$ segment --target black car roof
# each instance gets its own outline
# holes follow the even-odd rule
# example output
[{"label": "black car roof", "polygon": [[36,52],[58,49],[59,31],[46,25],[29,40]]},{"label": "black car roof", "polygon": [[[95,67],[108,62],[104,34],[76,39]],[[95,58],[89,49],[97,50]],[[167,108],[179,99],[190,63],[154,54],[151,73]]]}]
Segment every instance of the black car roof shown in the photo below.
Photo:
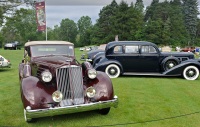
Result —
[{"label": "black car roof", "polygon": [[136,44],[141,45],[150,45],[157,46],[153,43],[144,41],[112,41],[114,42],[110,42],[107,44],[107,48],[105,49],[108,49],[114,46],[119,45],[128,45],[134,44],[138,45]]}]

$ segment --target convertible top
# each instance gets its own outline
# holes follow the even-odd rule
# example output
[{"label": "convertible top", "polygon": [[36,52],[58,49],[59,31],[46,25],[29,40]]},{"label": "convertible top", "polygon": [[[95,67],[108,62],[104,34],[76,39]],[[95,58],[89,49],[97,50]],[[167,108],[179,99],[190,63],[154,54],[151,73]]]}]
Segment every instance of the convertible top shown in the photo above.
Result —
[{"label": "convertible top", "polygon": [[55,45],[59,44],[60,45],[64,44],[67,45],[65,44],[70,45],[75,45],[73,43],[65,41],[31,41],[26,43],[25,44],[25,48],[27,46],[36,45],[40,45],[44,44],[42,45],[54,44]]}]

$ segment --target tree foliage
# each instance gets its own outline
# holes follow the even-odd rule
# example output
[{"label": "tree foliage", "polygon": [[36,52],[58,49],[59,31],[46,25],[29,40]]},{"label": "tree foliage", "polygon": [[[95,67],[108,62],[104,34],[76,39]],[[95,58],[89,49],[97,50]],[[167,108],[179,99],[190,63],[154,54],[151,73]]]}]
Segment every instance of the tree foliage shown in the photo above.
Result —
[{"label": "tree foliage", "polygon": [[92,22],[90,17],[88,16],[82,16],[78,21],[77,25],[78,27],[79,40],[77,40],[79,46],[90,45],[91,43],[90,38],[90,33],[91,35],[90,30],[92,27]]},{"label": "tree foliage", "polygon": [[[110,4],[105,6],[100,10],[99,15],[97,22],[93,25],[89,16],[83,16],[79,19],[77,23],[72,20],[68,18],[63,19],[60,23],[52,28],[47,28],[49,40],[60,40],[69,41],[75,44],[75,46],[82,46],[94,44],[101,44],[110,42],[115,40],[115,36],[118,34],[119,40],[139,40],[150,41],[160,45],[184,46],[187,45],[198,45],[200,40],[200,19],[196,16],[198,15],[197,0],[173,0],[161,2],[158,0],[152,0],[151,4],[144,9],[143,0],[136,0],[136,3],[127,4],[126,2],[122,0],[119,4],[114,0]],[[0,42],[7,42],[13,40],[19,40],[24,42],[28,40],[45,40],[45,33],[40,33],[36,31],[37,25],[36,27],[35,10],[20,9],[15,12],[12,16],[6,19],[6,24],[2,28],[0,34]],[[0,17],[2,17],[5,11],[0,5]],[[1,19],[0,24],[5,20]]]},{"label": "tree foliage", "polygon": [[181,0],[183,1],[183,5],[184,19],[186,28],[190,36],[188,44],[193,45],[194,45],[196,37],[197,27],[197,23],[198,7],[197,0]]},{"label": "tree foliage", "polygon": [[9,42],[17,40],[17,41],[26,42],[29,40],[41,40],[45,39],[44,34],[40,32],[37,32],[37,26],[36,22],[35,11],[31,9],[25,9],[21,8],[21,9],[16,11],[13,15],[12,17],[8,17],[5,25],[2,29],[3,34],[5,38],[4,39],[4,43]]},{"label": "tree foliage", "polygon": [[60,30],[59,35],[60,39],[64,41],[68,41],[74,43],[76,42],[76,37],[78,33],[78,30],[77,25],[74,21],[67,18],[65,19],[63,19],[60,24]]}]

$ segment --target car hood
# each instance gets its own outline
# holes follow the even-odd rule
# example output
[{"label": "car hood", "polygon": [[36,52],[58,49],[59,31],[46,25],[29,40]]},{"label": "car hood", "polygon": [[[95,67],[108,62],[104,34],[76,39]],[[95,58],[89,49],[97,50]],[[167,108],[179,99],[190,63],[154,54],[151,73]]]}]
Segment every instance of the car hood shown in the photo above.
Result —
[{"label": "car hood", "polygon": [[194,56],[194,54],[190,52],[163,52],[160,54],[163,54],[165,56],[180,56],[184,57],[189,56]]},{"label": "car hood", "polygon": [[60,56],[50,55],[48,56],[36,57],[32,58],[31,62],[37,64],[37,65],[41,65],[45,66],[58,68],[59,67],[67,65],[75,65],[77,64],[74,58],[75,57],[64,56]]},{"label": "car hood", "polygon": [[104,52],[104,50],[100,49],[95,49],[97,50],[92,50],[87,53],[89,58],[91,58],[96,54],[100,52]]}]

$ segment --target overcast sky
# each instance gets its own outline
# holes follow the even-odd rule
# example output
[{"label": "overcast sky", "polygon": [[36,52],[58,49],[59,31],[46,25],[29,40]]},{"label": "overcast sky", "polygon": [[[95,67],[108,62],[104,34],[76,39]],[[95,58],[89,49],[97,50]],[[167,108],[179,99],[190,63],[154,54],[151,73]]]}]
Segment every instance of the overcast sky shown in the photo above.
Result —
[{"label": "overcast sky", "polygon": [[[111,0],[46,0],[46,10],[47,26],[52,27],[55,25],[59,25],[62,19],[68,18],[75,21],[76,23],[80,18],[82,16],[87,16],[91,17],[93,24],[97,21],[95,20],[98,19],[98,15],[103,6],[110,4],[113,1]],[[145,6],[151,5],[150,4],[152,0],[143,0]],[[135,3],[136,0],[123,0],[129,4],[132,2]],[[117,3],[120,3],[121,0],[116,0]],[[162,2],[165,0],[160,0],[158,1]],[[43,1],[45,0],[41,0],[39,1]]]}]

